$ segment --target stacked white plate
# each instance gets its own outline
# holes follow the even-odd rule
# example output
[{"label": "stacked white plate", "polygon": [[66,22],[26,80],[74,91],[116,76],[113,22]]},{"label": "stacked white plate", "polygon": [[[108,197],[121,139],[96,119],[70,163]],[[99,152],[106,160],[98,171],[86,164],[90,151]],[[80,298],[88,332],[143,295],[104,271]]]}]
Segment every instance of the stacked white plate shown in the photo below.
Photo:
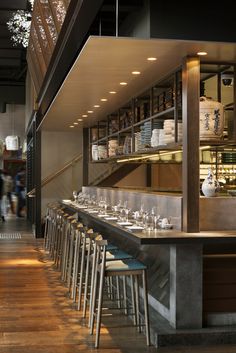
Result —
[{"label": "stacked white plate", "polygon": [[92,160],[98,160],[98,145],[94,144],[92,146]]},{"label": "stacked white plate", "polygon": [[141,132],[137,132],[133,135],[135,135],[135,151],[137,151],[141,149],[142,148],[141,139]]},{"label": "stacked white plate", "polygon": [[152,130],[151,145],[153,147],[157,147],[159,144],[159,137],[161,129],[154,129]]},{"label": "stacked white plate", "polygon": [[98,159],[103,159],[107,158],[107,149],[105,145],[99,145],[98,148]]},{"label": "stacked white plate", "polygon": [[118,141],[115,139],[111,139],[113,140],[109,140],[108,145],[108,155],[109,157],[117,155],[116,154],[116,153],[118,146]]}]

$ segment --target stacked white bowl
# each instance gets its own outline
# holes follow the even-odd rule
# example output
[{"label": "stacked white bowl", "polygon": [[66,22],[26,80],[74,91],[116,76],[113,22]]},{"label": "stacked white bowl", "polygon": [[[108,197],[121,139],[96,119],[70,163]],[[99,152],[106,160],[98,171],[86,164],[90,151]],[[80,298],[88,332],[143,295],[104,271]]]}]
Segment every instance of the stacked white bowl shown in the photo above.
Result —
[{"label": "stacked white bowl", "polygon": [[135,135],[135,151],[137,151],[141,149],[142,149],[141,136],[141,132],[137,132],[133,135]]},{"label": "stacked white bowl", "polygon": [[[163,145],[174,142],[175,140],[175,123],[174,119],[166,119],[164,122],[164,127],[162,131],[160,131],[159,138],[159,144],[162,145]],[[178,122],[178,141],[181,141],[182,139],[182,122]]]},{"label": "stacked white bowl", "polygon": [[98,160],[98,145],[94,144],[92,146],[92,160],[96,160],[94,161]]},{"label": "stacked white bowl", "polygon": [[116,155],[116,153],[118,146],[118,141],[115,139],[111,139],[113,140],[109,140],[108,145],[108,156],[111,157]]}]

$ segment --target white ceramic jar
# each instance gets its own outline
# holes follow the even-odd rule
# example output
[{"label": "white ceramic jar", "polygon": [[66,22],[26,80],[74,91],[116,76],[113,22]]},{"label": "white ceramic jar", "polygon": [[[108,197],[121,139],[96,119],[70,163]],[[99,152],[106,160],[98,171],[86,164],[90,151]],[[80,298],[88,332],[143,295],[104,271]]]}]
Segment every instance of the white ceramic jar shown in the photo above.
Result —
[{"label": "white ceramic jar", "polygon": [[213,172],[211,168],[208,169],[208,174],[204,181],[203,180],[202,187],[202,191],[204,195],[204,196],[208,197],[212,197],[216,196],[218,191],[219,191],[220,186],[218,181],[215,177]]},{"label": "white ceramic jar", "polygon": [[200,140],[217,140],[223,138],[224,122],[224,110],[223,105],[219,102],[212,100],[211,98],[201,97],[200,100]]}]

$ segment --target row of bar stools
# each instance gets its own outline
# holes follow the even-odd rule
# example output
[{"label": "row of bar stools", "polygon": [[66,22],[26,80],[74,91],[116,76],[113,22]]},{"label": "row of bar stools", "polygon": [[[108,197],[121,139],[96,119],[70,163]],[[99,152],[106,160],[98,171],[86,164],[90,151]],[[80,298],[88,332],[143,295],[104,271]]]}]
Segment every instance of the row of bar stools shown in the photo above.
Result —
[{"label": "row of bar stools", "polygon": [[[95,347],[98,348],[99,343],[103,294],[105,288],[107,288],[108,297],[116,303],[118,308],[121,309],[121,303],[124,303],[125,314],[127,314],[127,302],[126,277],[130,276],[132,309],[134,317],[134,324],[140,328],[139,309],[139,299],[138,276],[142,276],[143,283],[145,322],[147,341],[149,346],[149,330],[146,281],[146,267],[131,256],[114,245],[109,243],[99,234],[88,228],[67,213],[59,205],[49,205],[47,212],[45,232],[45,248],[49,253],[54,262],[61,272],[61,279],[67,284],[69,295],[74,301],[78,300],[77,309],[79,310],[83,307],[83,317],[86,317],[87,309],[89,305],[89,316],[88,325],[90,328],[90,333],[93,334],[95,321],[96,318],[96,334]],[[123,284],[123,296],[120,295],[120,280]],[[115,278],[115,285],[111,278]],[[99,282],[99,290],[96,289]]]}]

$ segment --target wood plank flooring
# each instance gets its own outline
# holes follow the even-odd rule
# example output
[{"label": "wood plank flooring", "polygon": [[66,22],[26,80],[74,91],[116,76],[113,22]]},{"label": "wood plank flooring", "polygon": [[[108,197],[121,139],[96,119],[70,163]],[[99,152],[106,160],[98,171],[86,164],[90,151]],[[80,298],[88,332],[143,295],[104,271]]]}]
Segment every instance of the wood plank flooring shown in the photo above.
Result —
[{"label": "wood plank flooring", "polygon": [[[30,232],[23,233],[21,239],[6,239],[1,235],[5,235],[0,227],[0,353],[77,353],[94,352],[94,337],[89,335],[86,323],[82,318],[80,313],[73,308],[73,303],[67,297],[67,291],[60,281],[59,273],[54,268],[52,263],[42,249],[42,240],[35,240]],[[99,352],[114,353],[152,353],[156,352],[165,353],[172,353],[176,352],[183,353],[224,353],[236,353],[236,346],[200,347],[186,347],[164,348],[146,347],[145,337],[137,332],[135,328],[126,328],[123,315],[118,324],[119,328],[111,329],[103,324]],[[4,232],[12,228],[4,225]]]}]

